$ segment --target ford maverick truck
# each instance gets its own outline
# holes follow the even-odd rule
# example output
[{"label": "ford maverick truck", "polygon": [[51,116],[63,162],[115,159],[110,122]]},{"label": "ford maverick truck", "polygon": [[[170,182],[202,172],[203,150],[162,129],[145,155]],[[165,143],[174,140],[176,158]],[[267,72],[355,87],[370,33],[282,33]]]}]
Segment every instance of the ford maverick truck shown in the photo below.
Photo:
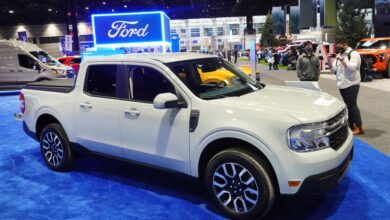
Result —
[{"label": "ford maverick truck", "polygon": [[[237,219],[257,219],[266,215],[279,195],[302,195],[323,193],[337,186],[347,171],[353,156],[352,134],[347,125],[348,114],[344,103],[326,93],[282,86],[265,85],[251,78],[231,63],[210,55],[187,54],[141,55],[126,55],[90,58],[82,62],[77,79],[45,81],[28,84],[20,93],[22,117],[25,131],[33,138],[39,141],[41,154],[48,167],[56,171],[70,171],[77,152],[96,153],[178,172],[201,179],[216,205],[227,217]],[[218,83],[206,84],[201,80],[201,69],[205,72],[225,71],[232,75],[230,83]]]}]

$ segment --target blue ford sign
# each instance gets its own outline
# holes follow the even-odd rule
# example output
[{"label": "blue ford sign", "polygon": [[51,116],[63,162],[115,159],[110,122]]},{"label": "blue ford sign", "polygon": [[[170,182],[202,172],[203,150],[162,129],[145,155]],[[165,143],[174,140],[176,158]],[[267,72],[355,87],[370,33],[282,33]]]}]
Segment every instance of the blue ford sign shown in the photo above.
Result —
[{"label": "blue ford sign", "polygon": [[92,22],[94,39],[96,47],[120,47],[143,46],[165,45],[170,43],[170,35],[169,18],[164,12],[158,11],[153,12],[126,13],[114,14],[98,14],[92,15]]}]

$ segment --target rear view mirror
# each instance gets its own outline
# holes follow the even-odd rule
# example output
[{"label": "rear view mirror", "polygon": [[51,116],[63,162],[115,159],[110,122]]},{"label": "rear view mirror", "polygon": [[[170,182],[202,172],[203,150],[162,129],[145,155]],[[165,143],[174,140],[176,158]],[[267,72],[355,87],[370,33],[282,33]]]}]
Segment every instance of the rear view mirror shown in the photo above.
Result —
[{"label": "rear view mirror", "polygon": [[183,101],[179,100],[179,98],[175,95],[171,93],[163,93],[158,95],[157,95],[154,100],[153,103],[154,108],[159,109],[179,108],[186,108],[187,106],[187,104]]}]

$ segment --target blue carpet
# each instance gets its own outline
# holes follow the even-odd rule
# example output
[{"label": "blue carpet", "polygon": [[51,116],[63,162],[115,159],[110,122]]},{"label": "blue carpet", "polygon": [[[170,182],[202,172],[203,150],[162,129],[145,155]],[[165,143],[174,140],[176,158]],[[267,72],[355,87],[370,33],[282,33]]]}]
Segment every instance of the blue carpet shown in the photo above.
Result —
[{"label": "blue carpet", "polygon": [[[13,120],[13,113],[18,112],[19,102],[17,96],[1,96],[0,101],[0,219],[144,219],[224,219],[207,199],[202,186],[195,180],[189,177],[95,156],[84,156],[76,161],[74,171],[67,173],[57,173],[48,169],[41,158],[38,143],[27,137],[22,130],[22,123]],[[390,158],[355,138],[355,149],[354,160],[346,177],[338,188],[322,196],[302,198],[282,197],[268,216],[269,219],[390,219]]]}]

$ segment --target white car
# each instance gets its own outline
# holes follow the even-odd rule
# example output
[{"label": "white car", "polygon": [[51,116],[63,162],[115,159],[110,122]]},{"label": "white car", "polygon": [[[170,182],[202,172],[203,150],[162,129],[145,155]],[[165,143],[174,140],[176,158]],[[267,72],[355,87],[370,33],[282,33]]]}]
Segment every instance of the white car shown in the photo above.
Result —
[{"label": "white car", "polygon": [[[162,55],[130,55],[90,58],[82,62],[76,82],[61,80],[33,83],[23,89],[20,96],[25,130],[30,136],[38,140],[43,158],[50,168],[57,171],[66,171],[71,168],[75,152],[81,151],[101,154],[180,172],[203,180],[217,207],[228,217],[250,219],[261,218],[271,209],[278,194],[294,195],[322,193],[336,186],[342,179],[352,159],[353,145],[352,134],[347,125],[347,113],[344,103],[326,93],[282,86],[265,85],[255,81],[230,63],[213,56],[200,54],[166,54]],[[199,72],[214,72],[220,69],[231,72],[234,79],[232,85],[202,83]]]}]

